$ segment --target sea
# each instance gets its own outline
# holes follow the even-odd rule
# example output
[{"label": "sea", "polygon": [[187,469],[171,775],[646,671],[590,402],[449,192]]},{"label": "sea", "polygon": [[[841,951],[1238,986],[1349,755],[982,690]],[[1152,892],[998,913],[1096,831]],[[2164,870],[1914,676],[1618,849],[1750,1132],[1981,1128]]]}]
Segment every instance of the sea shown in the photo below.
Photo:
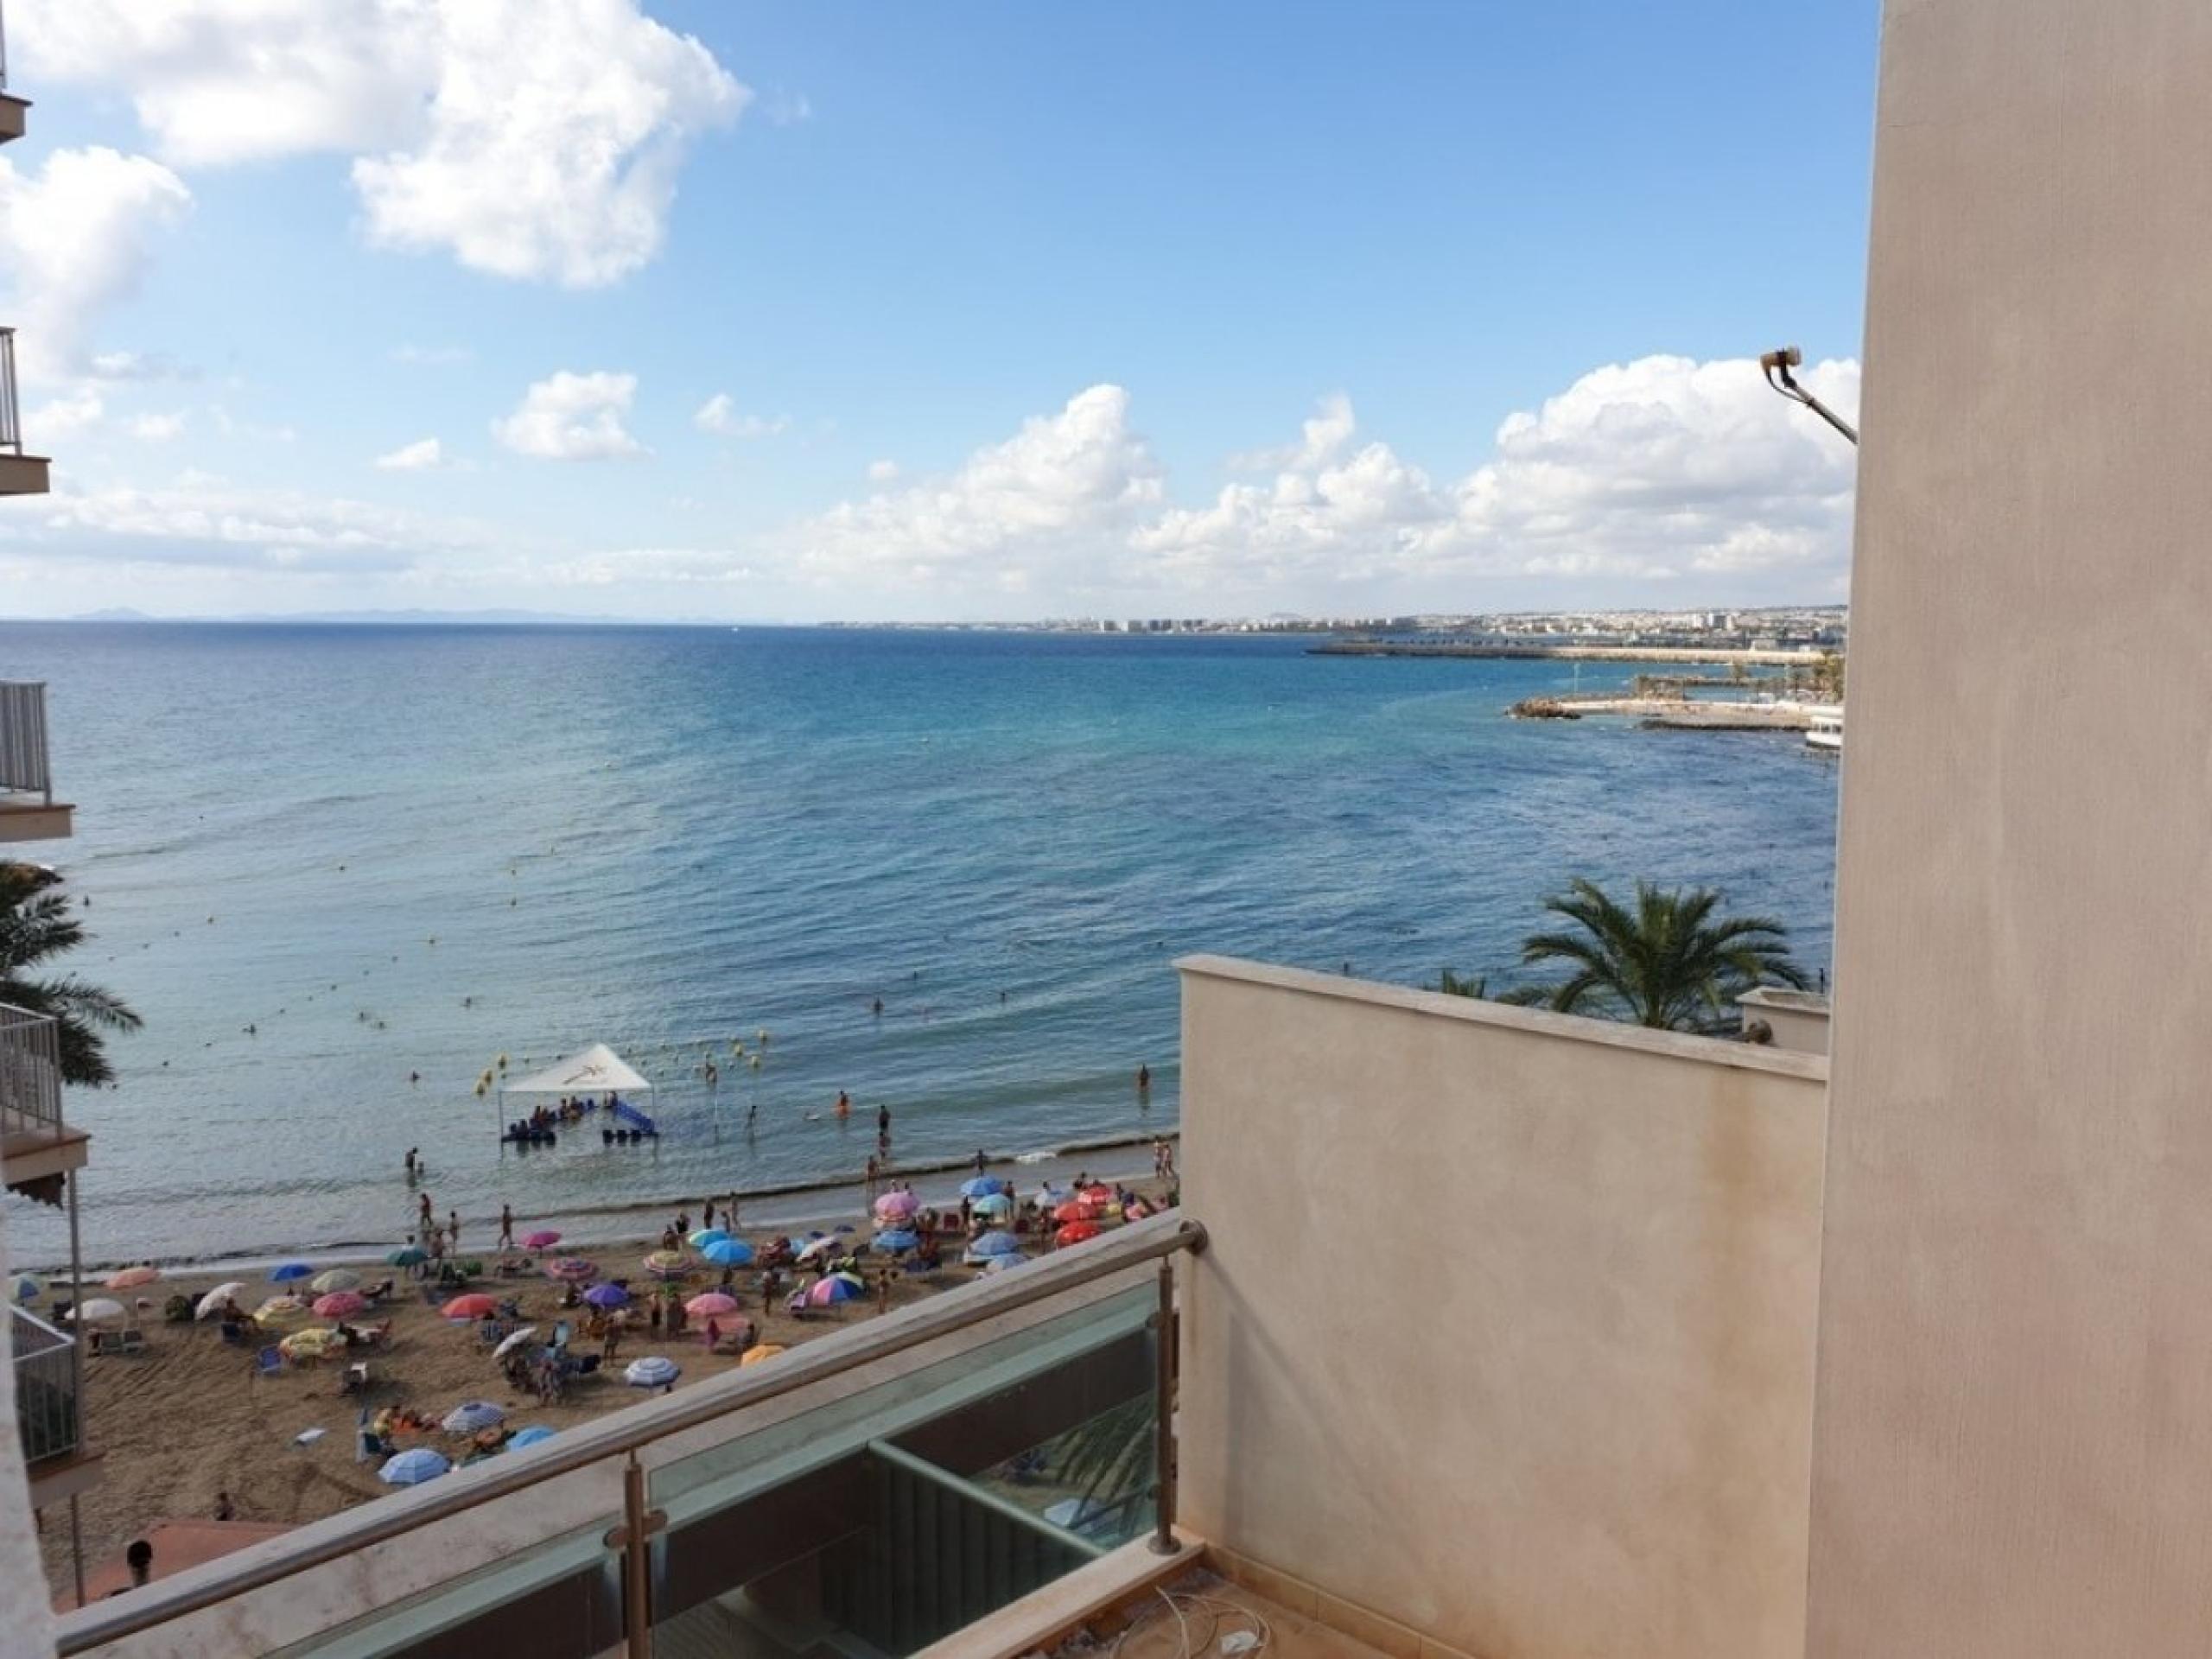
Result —
[{"label": "sea", "polygon": [[[54,965],[118,991],[144,1017],[143,1032],[111,1039],[116,1087],[72,1092],[68,1115],[94,1137],[79,1195],[84,1256],[95,1263],[382,1251],[404,1236],[419,1190],[486,1245],[500,1205],[585,1239],[725,1192],[792,1193],[856,1179],[888,1106],[895,1162],[917,1168],[1097,1148],[1174,1132],[1179,1114],[1177,957],[1212,951],[1419,986],[1448,967],[1507,983],[1544,898],[1572,877],[1718,885],[1733,909],[1780,918],[1808,974],[1829,963],[1837,770],[1792,734],[1646,732],[1622,721],[1514,721],[1504,711],[1522,696],[1626,683],[1636,664],[1317,657],[1307,637],[802,628],[92,624],[0,624],[0,677],[47,681],[55,773],[77,813],[74,839],[16,849],[60,867],[92,937]],[[594,1125],[527,1152],[503,1145],[496,1082],[603,1040],[652,1080],[656,1141],[607,1146]],[[66,1217],[11,1195],[6,1224],[19,1264],[67,1260]],[[429,1167],[418,1189],[401,1170],[410,1147]]]}]

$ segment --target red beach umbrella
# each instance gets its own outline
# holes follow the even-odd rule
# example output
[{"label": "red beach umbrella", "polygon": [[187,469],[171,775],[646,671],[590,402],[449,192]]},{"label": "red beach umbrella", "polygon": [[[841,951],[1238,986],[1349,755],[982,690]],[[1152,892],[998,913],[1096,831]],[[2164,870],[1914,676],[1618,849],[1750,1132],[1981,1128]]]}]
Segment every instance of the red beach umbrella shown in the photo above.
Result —
[{"label": "red beach umbrella", "polygon": [[458,1297],[444,1304],[439,1311],[445,1319],[454,1321],[474,1320],[492,1314],[496,1310],[496,1302],[489,1294],[473,1293]]},{"label": "red beach umbrella", "polygon": [[1100,1236],[1102,1229],[1094,1222],[1084,1220],[1073,1222],[1060,1227],[1054,1235],[1056,1243],[1062,1246],[1076,1244]]}]

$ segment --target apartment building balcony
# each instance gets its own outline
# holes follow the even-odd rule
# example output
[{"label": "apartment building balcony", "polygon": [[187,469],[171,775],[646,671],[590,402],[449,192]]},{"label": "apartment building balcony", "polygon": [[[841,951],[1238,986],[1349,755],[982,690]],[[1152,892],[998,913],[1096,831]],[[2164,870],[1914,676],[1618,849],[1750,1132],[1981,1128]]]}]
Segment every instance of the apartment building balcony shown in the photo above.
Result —
[{"label": "apartment building balcony", "polygon": [[98,1476],[98,1457],[86,1447],[80,1403],[81,1367],[75,1339],[22,1307],[10,1308],[10,1330],[17,1427],[29,1483],[32,1508],[40,1510],[84,1491]]},{"label": "apartment building balcony", "polygon": [[0,681],[0,843],[67,838],[73,831],[73,805],[54,798],[48,749],[45,688],[42,683]]},{"label": "apartment building balcony", "polygon": [[90,1136],[65,1122],[62,1109],[62,1082],[57,1022],[52,1017],[0,1003],[0,1173],[9,1188],[48,1203],[61,1203],[67,1177],[87,1161]]},{"label": "apartment building balcony", "polygon": [[50,485],[48,459],[25,451],[20,421],[20,410],[15,357],[15,329],[0,327],[0,496],[48,493]]},{"label": "apartment building balcony", "polygon": [[29,101],[10,94],[8,89],[8,71],[4,12],[0,10],[0,143],[22,137],[26,130],[26,117],[30,105]]}]

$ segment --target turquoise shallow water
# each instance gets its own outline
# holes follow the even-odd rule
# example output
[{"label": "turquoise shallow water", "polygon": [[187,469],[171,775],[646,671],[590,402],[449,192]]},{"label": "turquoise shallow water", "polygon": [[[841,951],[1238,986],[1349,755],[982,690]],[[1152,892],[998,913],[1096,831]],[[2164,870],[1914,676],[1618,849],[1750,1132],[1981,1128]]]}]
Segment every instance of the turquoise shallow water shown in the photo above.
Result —
[{"label": "turquoise shallow water", "polygon": [[[439,1210],[543,1215],[849,1174],[872,1150],[874,1104],[889,1103],[900,1158],[1011,1154],[1174,1125],[1178,1109],[1176,954],[1217,950],[1408,982],[1509,964],[1541,896],[1573,874],[1709,882],[1789,924],[1809,969],[1828,961],[1836,772],[1789,735],[1649,734],[1614,722],[1510,722],[1506,704],[1574,679],[1570,664],[1314,658],[1298,641],[883,632],[4,625],[0,677],[48,679],[58,775],[79,808],[76,840],[41,848],[91,899],[95,942],[70,964],[129,996],[148,1028],[115,1046],[123,1085],[72,1104],[97,1141],[82,1192],[89,1259],[385,1244],[405,1226],[401,1153],[423,1147]],[[650,1152],[571,1136],[553,1154],[503,1154],[473,1080],[503,1052],[517,1069],[604,1039],[656,1077],[664,1139]],[[54,1213],[10,1199],[12,1243],[26,1261],[67,1249]],[[758,1071],[728,1051],[772,1033]],[[848,1125],[827,1112],[841,1087],[857,1104]]]}]

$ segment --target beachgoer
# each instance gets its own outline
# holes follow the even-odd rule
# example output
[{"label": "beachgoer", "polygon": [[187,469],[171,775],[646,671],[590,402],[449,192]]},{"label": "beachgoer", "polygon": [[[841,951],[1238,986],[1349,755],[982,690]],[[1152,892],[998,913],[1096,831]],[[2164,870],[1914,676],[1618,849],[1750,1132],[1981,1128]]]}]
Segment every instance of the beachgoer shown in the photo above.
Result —
[{"label": "beachgoer", "polygon": [[850,1104],[849,1094],[842,1089],[838,1095],[835,1109],[836,1116],[841,1119],[849,1118],[850,1111]]},{"label": "beachgoer", "polygon": [[511,1205],[503,1200],[500,1215],[500,1232],[496,1248],[501,1249],[512,1249],[516,1248],[513,1235],[513,1220]]},{"label": "beachgoer", "polygon": [[729,1195],[725,1209],[725,1223],[726,1230],[734,1234],[739,1227],[739,1204],[737,1193],[734,1190]]},{"label": "beachgoer", "polygon": [[713,1199],[709,1198],[702,1202],[702,1226],[710,1230],[714,1229],[715,1224],[716,1210]]},{"label": "beachgoer", "polygon": [[219,1491],[213,1515],[214,1519],[219,1522],[228,1522],[235,1519],[235,1509],[229,1493],[226,1491]]},{"label": "beachgoer", "polygon": [[979,1175],[983,1174],[988,1167],[988,1159],[986,1152],[982,1148],[978,1148],[975,1154],[973,1161],[975,1171]]},{"label": "beachgoer", "polygon": [[887,1104],[880,1103],[877,1115],[877,1124],[879,1137],[887,1142],[891,1128],[891,1113]]},{"label": "beachgoer", "polygon": [[456,1210],[449,1211],[448,1228],[448,1236],[452,1248],[458,1252],[459,1217]]},{"label": "beachgoer", "polygon": [[130,1542],[126,1550],[126,1562],[133,1588],[144,1586],[149,1580],[154,1556],[153,1546],[145,1539],[140,1538]]},{"label": "beachgoer", "polygon": [[757,1101],[748,1103],[746,1126],[748,1134],[753,1129],[757,1117],[758,1109]]},{"label": "beachgoer", "polygon": [[1141,1093],[1148,1092],[1151,1078],[1148,1064],[1141,1064],[1137,1074],[1137,1088]]},{"label": "beachgoer", "polygon": [[410,1180],[415,1179],[418,1171],[418,1154],[416,1148],[411,1147],[406,1153],[404,1160],[405,1173]]},{"label": "beachgoer", "polygon": [[883,1014],[884,1005],[880,996],[874,1000],[873,1007],[873,1014],[879,1017]]},{"label": "beachgoer", "polygon": [[418,1208],[421,1224],[425,1228],[431,1226],[435,1219],[434,1205],[429,1194],[418,1194]]},{"label": "beachgoer", "polygon": [[865,1167],[865,1196],[868,1202],[872,1205],[874,1200],[880,1173],[880,1167],[877,1157],[869,1156]]},{"label": "beachgoer", "polygon": [[688,1211],[679,1211],[674,1221],[674,1230],[680,1236],[688,1236],[690,1230]]},{"label": "beachgoer", "polygon": [[702,1334],[704,1346],[710,1353],[720,1340],[721,1333],[718,1321],[709,1315]]}]

